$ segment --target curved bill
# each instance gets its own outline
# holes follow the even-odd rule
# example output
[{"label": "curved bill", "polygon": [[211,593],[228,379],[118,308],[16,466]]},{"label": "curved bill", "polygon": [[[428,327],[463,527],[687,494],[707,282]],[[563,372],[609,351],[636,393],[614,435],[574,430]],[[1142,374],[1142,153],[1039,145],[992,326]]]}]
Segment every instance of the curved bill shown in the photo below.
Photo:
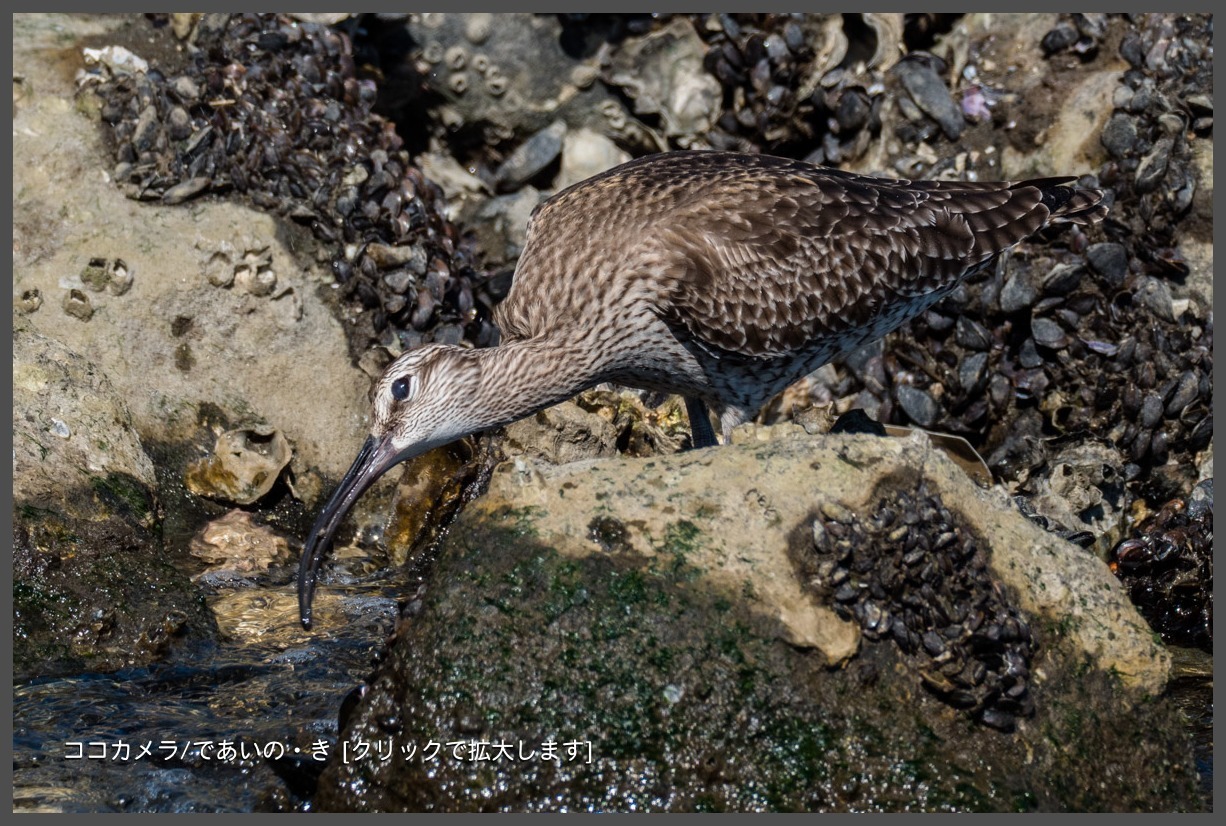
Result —
[{"label": "curved bill", "polygon": [[340,524],[358,498],[399,459],[388,438],[377,440],[372,436],[367,438],[351,467],[319,514],[307,538],[300,562],[298,585],[300,616],[303,627],[307,629],[311,627],[312,602],[318,571]]}]

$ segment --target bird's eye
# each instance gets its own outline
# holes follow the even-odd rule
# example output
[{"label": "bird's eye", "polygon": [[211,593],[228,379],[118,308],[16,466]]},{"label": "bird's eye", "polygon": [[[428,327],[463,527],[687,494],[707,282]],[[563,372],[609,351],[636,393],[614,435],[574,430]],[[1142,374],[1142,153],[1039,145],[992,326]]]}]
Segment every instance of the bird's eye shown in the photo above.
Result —
[{"label": "bird's eye", "polygon": [[406,376],[397,379],[392,383],[391,388],[392,395],[397,400],[402,401],[408,398],[410,387],[410,378]]}]

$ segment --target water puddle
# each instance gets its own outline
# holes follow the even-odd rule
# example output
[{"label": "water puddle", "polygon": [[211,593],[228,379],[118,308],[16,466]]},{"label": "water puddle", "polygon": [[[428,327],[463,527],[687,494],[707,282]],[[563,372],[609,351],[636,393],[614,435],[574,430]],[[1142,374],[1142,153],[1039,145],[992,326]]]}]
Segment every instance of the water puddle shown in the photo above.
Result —
[{"label": "water puddle", "polygon": [[[14,685],[14,810],[20,812],[244,812],[297,808],[309,796],[338,735],[338,723],[352,690],[368,676],[396,623],[399,606],[422,588],[421,566],[412,569],[380,567],[368,552],[352,547],[338,549],[317,593],[315,630],[304,632],[298,622],[294,570],[279,567],[259,587],[219,588],[209,602],[217,615],[222,641],[181,653],[175,661],[111,673],[37,679]],[[1187,715],[1206,808],[1213,807],[1212,657],[1196,650],[1173,649],[1177,659],[1170,691]]]},{"label": "water puddle", "polygon": [[277,571],[275,585],[218,591],[209,601],[217,615],[223,641],[184,652],[173,662],[103,674],[37,679],[14,686],[14,811],[96,812],[101,811],[250,811],[293,805],[285,789],[308,794],[338,734],[338,716],[347,694],[367,676],[395,623],[398,603],[418,585],[405,573],[375,568],[364,553],[350,548],[331,570],[320,591],[315,629],[308,633],[299,626],[293,571]]}]

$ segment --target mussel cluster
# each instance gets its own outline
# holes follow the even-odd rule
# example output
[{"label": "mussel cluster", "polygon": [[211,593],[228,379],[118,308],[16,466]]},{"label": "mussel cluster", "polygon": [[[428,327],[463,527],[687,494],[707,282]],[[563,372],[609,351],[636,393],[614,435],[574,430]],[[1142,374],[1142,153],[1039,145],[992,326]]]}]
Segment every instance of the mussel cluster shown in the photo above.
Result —
[{"label": "mussel cluster", "polygon": [[1201,234],[1208,238],[1207,216],[1189,212],[1198,191],[1191,141],[1212,138],[1212,18],[1201,15],[1142,15],[1122,36],[1118,53],[1129,65],[1114,96],[1112,113],[1100,138],[1111,159],[1099,171],[1100,182],[1117,193],[1111,220],[1138,241],[1130,251],[1162,277],[1182,280],[1188,270],[1173,248],[1181,236]]},{"label": "mussel cluster", "polygon": [[815,57],[813,47],[815,23],[811,16],[786,14],[734,14],[721,13],[697,22],[696,28],[708,45],[703,66],[719,80],[725,91],[724,111],[709,137],[718,148],[739,149],[762,142],[769,146],[813,138],[824,125],[817,121],[817,107],[812,95],[813,89],[801,90],[801,80]]},{"label": "mussel cluster", "polygon": [[724,108],[716,125],[705,137],[715,148],[742,151],[799,151],[815,162],[837,163],[863,154],[873,136],[880,131],[885,73],[897,59],[903,35],[903,15],[899,14],[721,14],[693,15],[694,26],[708,46],[703,66],[719,80],[724,89]]},{"label": "mussel cluster", "polygon": [[334,28],[275,14],[209,14],[199,20],[184,66],[116,76],[98,86],[104,122],[110,124],[117,161],[113,176],[131,198],[177,203],[207,193],[234,193],[309,228],[324,247],[346,297],[362,309],[352,343],[357,354],[375,342],[409,348],[425,340],[489,344],[496,334],[489,321],[490,298],[455,227],[444,218],[441,191],[414,166],[393,124],[373,112],[378,91],[374,80],[359,73],[349,36]]},{"label": "mussel cluster", "polygon": [[1190,497],[1173,499],[1135,528],[1132,537],[1122,541],[1112,549],[1109,560],[1112,569],[1130,589],[1131,598],[1150,624],[1169,643],[1212,651],[1213,578],[1212,537],[1212,480],[1205,480],[1195,487]]},{"label": "mussel cluster", "polygon": [[1197,189],[1190,140],[1211,137],[1212,120],[1204,29],[1212,24],[1201,16],[1147,15],[1133,21],[1120,16],[1068,15],[1044,42],[1052,56],[1069,51],[1087,59],[1099,43],[1118,42],[1120,53],[1132,66],[1124,75],[1101,140],[1110,157],[1096,176],[1113,205],[1101,227],[1060,230],[1045,243],[1023,244],[994,271],[973,279],[908,327],[846,360],[847,371],[825,391],[834,399],[852,397],[887,422],[937,427],[965,435],[986,456],[995,475],[1021,491],[1050,470],[1051,455],[1070,442],[1102,439],[1120,454],[1110,474],[1126,484],[1129,496],[1159,503],[1190,489],[1196,478],[1196,458],[1212,438],[1212,309],[1199,296],[1177,297],[1188,270],[1175,245],[1204,228],[1204,209],[1193,209]]},{"label": "mussel cluster", "polygon": [[1196,454],[1207,447],[1212,435],[1212,314],[1189,302],[1177,317],[1163,281],[1116,266],[1127,260],[1122,246],[1110,242],[1093,245],[1084,261],[1069,251],[1056,257],[1014,258],[1007,276],[1002,273],[965,285],[885,345],[848,360],[849,374],[830,391],[835,398],[855,393],[859,384],[869,395],[859,401],[876,408],[881,421],[935,426],[965,435],[982,450],[994,474],[1024,490],[1032,478],[1040,477],[1053,454],[1069,441],[1103,438],[1118,449],[1121,464],[1110,471],[1143,496],[1186,490],[1194,479]]},{"label": "mussel cluster", "polygon": [[1031,716],[1035,707],[1029,691],[1030,663],[1037,646],[1027,623],[992,576],[981,544],[925,481],[913,492],[898,490],[881,496],[871,512],[862,518],[837,505],[824,506],[813,527],[815,553],[805,566],[805,574],[822,597],[831,600],[842,618],[856,618],[866,638],[876,641],[893,640],[919,675],[925,687],[946,702],[969,713],[985,724],[1003,731],[1012,731],[1019,716]]},{"label": "mussel cluster", "polygon": [[[945,140],[957,141],[969,124],[992,119],[991,105],[1000,93],[974,83],[974,65],[952,67],[945,59],[926,50],[953,24],[953,16],[910,13],[851,13],[843,14],[730,14],[690,15],[693,23],[708,45],[704,66],[724,87],[724,109],[718,123],[704,137],[715,148],[794,155],[812,162],[840,165],[860,160],[882,139],[898,137],[908,149]],[[910,154],[892,159],[895,168],[911,175],[919,158]],[[959,72],[968,84],[956,95],[948,79]],[[922,166],[938,167],[937,155],[928,149]]]}]

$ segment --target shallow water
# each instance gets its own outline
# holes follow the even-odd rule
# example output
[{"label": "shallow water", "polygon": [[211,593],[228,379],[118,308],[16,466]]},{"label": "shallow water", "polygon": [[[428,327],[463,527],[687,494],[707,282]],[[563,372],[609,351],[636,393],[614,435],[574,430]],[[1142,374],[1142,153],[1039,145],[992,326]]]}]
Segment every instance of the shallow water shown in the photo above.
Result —
[{"label": "shallow water", "polygon": [[14,686],[14,807],[16,811],[104,812],[109,811],[252,811],[276,806],[287,786],[271,763],[307,790],[337,735],[339,710],[347,694],[367,676],[395,621],[398,596],[412,592],[412,585],[383,571],[366,577],[374,584],[324,582],[317,630],[305,633],[298,624],[293,583],[223,592],[211,599],[227,641],[181,653],[174,662],[104,674],[38,679]]},{"label": "shallow water", "polygon": [[[396,620],[397,605],[421,583],[405,573],[380,569],[355,549],[344,549],[318,595],[316,630],[305,632],[298,626],[295,590],[288,571],[280,572],[277,585],[220,591],[211,601],[227,641],[181,653],[175,662],[112,673],[34,680],[14,686],[14,807],[16,811],[106,812],[110,811],[199,812],[268,810],[301,803],[285,791],[308,794],[337,735],[339,714],[348,694],[367,677]],[[1172,693],[1188,716],[1206,809],[1212,809],[1212,658],[1200,652],[1177,651]],[[228,741],[235,754],[222,750]]]},{"label": "shallow water", "polygon": [[1174,666],[1169,691],[1174,700],[1187,717],[1189,730],[1193,741],[1193,753],[1200,778],[1200,787],[1206,811],[1213,811],[1213,659],[1211,655],[1196,649],[1183,649],[1173,648]]}]

